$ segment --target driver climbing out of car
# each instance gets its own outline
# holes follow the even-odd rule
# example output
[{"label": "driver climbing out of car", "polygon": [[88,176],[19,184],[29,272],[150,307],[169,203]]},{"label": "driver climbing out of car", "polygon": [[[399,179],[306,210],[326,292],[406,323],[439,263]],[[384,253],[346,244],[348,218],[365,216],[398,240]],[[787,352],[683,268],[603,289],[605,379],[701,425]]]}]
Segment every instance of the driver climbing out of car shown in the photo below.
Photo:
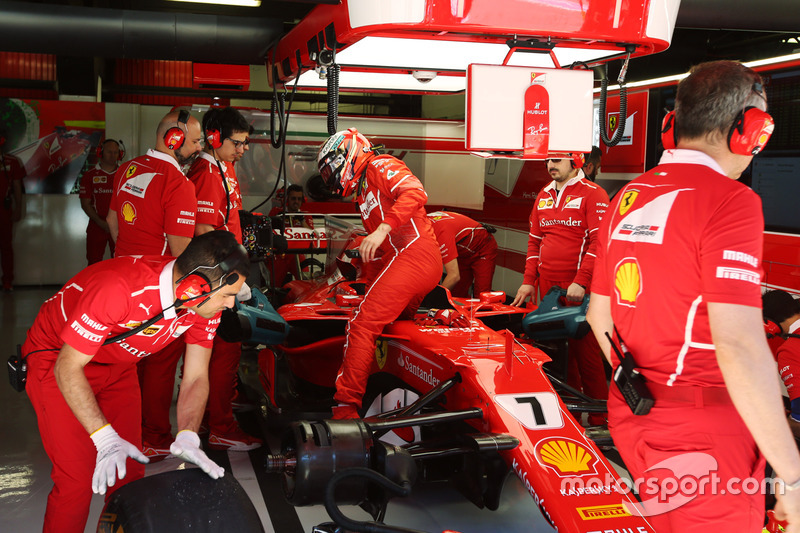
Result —
[{"label": "driver climbing out of car", "polygon": [[344,197],[355,194],[367,234],[359,247],[367,278],[368,287],[364,298],[348,324],[342,365],[337,377],[335,399],[339,404],[333,408],[333,419],[359,418],[358,411],[374,361],[375,343],[384,326],[401,316],[412,316],[425,295],[437,285],[442,273],[442,259],[432,226],[423,208],[428,198],[421,183],[401,160],[389,155],[380,155],[367,139],[354,128],[333,134],[319,150],[318,163],[321,175],[326,184]]}]

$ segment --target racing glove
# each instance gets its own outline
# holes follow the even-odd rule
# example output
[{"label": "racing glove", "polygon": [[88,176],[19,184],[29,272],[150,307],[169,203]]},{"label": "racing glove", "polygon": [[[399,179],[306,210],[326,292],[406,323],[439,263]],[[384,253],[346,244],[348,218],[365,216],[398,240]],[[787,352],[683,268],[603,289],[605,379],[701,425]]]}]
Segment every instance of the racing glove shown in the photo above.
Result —
[{"label": "racing glove", "polygon": [[120,437],[109,423],[89,435],[97,449],[96,464],[92,480],[92,489],[94,493],[105,494],[107,489],[115,484],[117,477],[122,480],[126,474],[126,459],[129,457],[145,465],[149,460],[137,447]]},{"label": "racing glove", "polygon": [[443,325],[451,327],[462,328],[470,327],[470,321],[465,315],[454,309],[430,309],[420,325],[427,326]]},{"label": "racing glove", "polygon": [[213,479],[217,479],[224,476],[224,469],[211,460],[200,448],[200,438],[196,432],[189,430],[181,430],[170,447],[170,451],[173,455],[196,465]]}]

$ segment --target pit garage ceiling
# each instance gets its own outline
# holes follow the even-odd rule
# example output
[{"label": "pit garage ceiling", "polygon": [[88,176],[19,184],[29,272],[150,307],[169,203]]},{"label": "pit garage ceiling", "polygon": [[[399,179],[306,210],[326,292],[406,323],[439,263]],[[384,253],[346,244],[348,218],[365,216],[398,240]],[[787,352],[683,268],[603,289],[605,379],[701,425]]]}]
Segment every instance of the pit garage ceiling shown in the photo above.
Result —
[{"label": "pit garage ceiling", "polygon": [[[175,60],[236,64],[263,64],[267,49],[318,4],[337,4],[338,0],[263,0],[259,8],[227,7],[160,0],[44,0],[10,1],[0,0],[0,51],[55,54],[59,56]],[[682,0],[672,45],[666,52],[633,60],[628,75],[628,82],[684,72],[694,63],[715,59],[736,59],[745,61],[783,55],[800,51],[800,11],[796,9],[795,0]]]}]

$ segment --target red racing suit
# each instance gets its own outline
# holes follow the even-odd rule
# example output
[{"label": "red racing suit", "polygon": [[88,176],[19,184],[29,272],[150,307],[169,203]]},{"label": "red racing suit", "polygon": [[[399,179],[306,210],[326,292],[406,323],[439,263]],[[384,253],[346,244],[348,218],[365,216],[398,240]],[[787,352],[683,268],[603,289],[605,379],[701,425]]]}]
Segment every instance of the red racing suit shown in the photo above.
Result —
[{"label": "red racing suit", "polygon": [[24,179],[26,175],[23,165],[14,155],[3,154],[0,160],[0,198],[0,231],[0,266],[2,270],[2,287],[11,287],[14,277],[14,271],[13,234],[12,230],[14,222],[12,209],[10,205],[6,208],[6,198],[12,194],[12,181]]},{"label": "red racing suit", "polygon": [[[187,343],[210,348],[219,320],[219,315],[209,321],[191,311],[167,309],[163,318],[144,330],[120,342],[102,346],[106,338],[129,331],[170,306],[174,300],[172,277],[174,261],[168,258],[150,256],[141,258],[127,257],[95,263],[77,274],[54,296],[45,302],[28,334],[22,350],[29,368],[26,389],[36,412],[43,445],[53,465],[51,475],[54,486],[48,497],[44,532],[83,533],[92,496],[91,482],[96,460],[96,450],[88,434],[68,406],[55,380],[54,367],[60,349],[65,344],[94,358],[83,369],[102,412],[121,437],[137,446],[141,446],[140,393],[136,378],[136,363],[150,356],[183,334]],[[144,465],[128,459],[126,477],[110,487],[107,497],[125,483],[141,478],[144,474]]]},{"label": "red racing suit", "polygon": [[[557,192],[555,180],[542,189],[537,196],[530,217],[530,230],[523,284],[538,285],[541,297],[556,285],[566,290],[572,282],[581,285],[589,292],[596,253],[598,228],[608,206],[608,195],[601,187],[585,179],[583,171],[579,170],[578,175],[568,181]],[[589,334],[581,339],[569,339],[568,384],[596,399],[605,400],[609,394],[601,351],[595,337]],[[601,416],[589,416],[593,424],[603,423]]]},{"label": "red racing suit", "polygon": [[116,244],[116,256],[139,255],[170,255],[167,239],[167,234],[191,238],[194,234],[195,216],[197,205],[194,188],[182,172],[176,160],[166,154],[150,149],[146,155],[135,158],[120,167],[115,175],[115,191],[109,208],[116,211],[119,228],[119,233]]},{"label": "red racing suit", "polygon": [[[700,452],[713,461],[713,474],[724,490],[693,491],[686,504],[649,518],[658,532],[696,532],[710,529],[760,532],[764,514],[764,491],[731,491],[728,482],[750,478],[764,479],[764,461],[751,435],[729,398],[716,356],[708,318],[708,304],[712,302],[761,307],[761,260],[764,224],[759,196],[746,186],[727,177],[716,161],[699,151],[666,150],[659,165],[621,189],[600,229],[597,261],[592,288],[594,293],[609,296],[613,321],[656,400],[648,415],[634,416],[615,385],[609,399],[609,429],[634,479],[662,484],[680,482],[676,477],[685,474],[708,480],[709,472],[685,463],[688,452]],[[656,502],[659,496],[644,492],[642,500]],[[650,468],[668,459],[669,469]],[[615,371],[620,361],[613,356]]]},{"label": "red racing suit", "polygon": [[[79,198],[89,199],[93,208],[102,219],[106,218],[114,191],[114,178],[115,172],[105,172],[98,163],[94,168],[84,173],[81,179],[79,191]],[[97,225],[94,221],[90,219],[87,226],[86,257],[90,265],[102,260],[107,246],[109,247],[111,257],[113,257],[115,248],[113,240],[109,232]]]},{"label": "red racing suit", "polygon": [[427,214],[433,224],[436,237],[439,243],[444,265],[456,258],[459,270],[460,278],[451,291],[452,296],[468,297],[470,287],[474,281],[473,295],[477,298],[481,292],[491,291],[497,253],[497,244],[494,238],[483,225],[468,217],[459,213],[438,211]]},{"label": "red racing suit", "polygon": [[800,319],[789,326],[789,333],[790,337],[779,346],[777,353],[777,358],[780,374],[788,393],[791,404],[791,418],[797,422],[800,422],[800,337],[797,336],[800,328]]},{"label": "red racing suit", "polygon": [[368,280],[369,286],[364,298],[348,324],[342,365],[337,377],[335,399],[338,403],[350,407],[347,416],[352,416],[354,409],[360,408],[368,378],[376,364],[374,355],[377,338],[385,326],[404,313],[413,314],[425,295],[433,289],[441,278],[442,260],[432,227],[424,209],[428,197],[422,185],[403,162],[389,155],[373,156],[367,164],[357,196],[357,201],[365,229],[371,234],[382,223],[388,224],[392,229],[378,250],[379,258],[366,266],[367,271],[374,273]]},{"label": "red racing suit", "polygon": [[[242,244],[242,235],[239,212],[242,207],[242,198],[238,181],[236,177],[233,164],[217,161],[209,154],[203,151],[188,171],[188,177],[194,186],[198,205],[196,223],[210,225],[219,230],[232,231],[238,243]],[[241,343],[230,343],[216,336],[209,366],[208,426],[211,434],[222,437],[230,436],[238,427],[232,411],[232,402],[235,390],[236,375],[241,355]],[[172,391],[172,379],[164,390]],[[220,171],[220,166],[225,175],[224,181]]]}]

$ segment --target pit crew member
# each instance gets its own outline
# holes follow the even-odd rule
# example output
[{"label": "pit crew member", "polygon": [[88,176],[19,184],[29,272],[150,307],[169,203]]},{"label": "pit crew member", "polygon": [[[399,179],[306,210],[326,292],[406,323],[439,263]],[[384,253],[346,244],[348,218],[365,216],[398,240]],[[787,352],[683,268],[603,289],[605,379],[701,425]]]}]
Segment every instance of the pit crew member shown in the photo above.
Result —
[{"label": "pit crew member", "polygon": [[[197,465],[215,480],[225,472],[202,452],[197,433],[208,393],[208,361],[221,310],[231,306],[249,268],[246,252],[228,232],[215,232],[194,240],[178,259],[156,256],[114,258],[89,266],[70,280],[58,293],[43,304],[22,348],[28,367],[27,391],[35,410],[44,447],[53,465],[51,476],[55,485],[48,497],[44,532],[83,533],[93,492],[104,494],[143,476],[147,459],[141,452],[140,396],[135,363],[157,352],[176,337],[186,336],[186,361],[177,410],[179,432],[171,446],[172,454]],[[103,345],[108,338],[130,332],[144,322],[147,327],[125,338]],[[148,326],[148,320],[158,318]]]},{"label": "pit crew member", "polygon": [[335,399],[339,404],[333,408],[333,419],[357,418],[368,378],[373,367],[375,343],[384,326],[404,314],[412,316],[424,296],[436,286],[442,274],[442,260],[432,227],[424,209],[428,197],[422,185],[403,162],[393,156],[376,154],[369,140],[353,128],[332,135],[319,150],[318,161],[320,173],[326,184],[344,197],[355,193],[364,226],[368,234],[360,244],[359,249],[368,280],[368,288],[363,300],[348,324],[342,365],[337,377]]},{"label": "pit crew member", "polygon": [[[538,192],[530,217],[530,229],[523,281],[511,305],[523,305],[527,298],[534,300],[537,282],[540,297],[545,295],[554,285],[566,290],[566,300],[581,303],[591,282],[596,250],[597,230],[608,205],[608,196],[602,188],[586,179],[581,169],[584,155],[576,153],[546,160],[547,171],[554,180]],[[608,387],[600,349],[592,334],[582,338],[569,340],[568,384],[595,399],[604,400],[608,397]],[[605,423],[604,415],[594,414],[589,416],[590,425],[601,425]]]},{"label": "pit crew member", "polygon": [[[713,529],[761,532],[765,511],[764,490],[743,491],[737,480],[763,481],[765,457],[786,484],[786,491],[778,490],[777,519],[789,518],[791,532],[800,526],[800,457],[785,417],[776,367],[766,341],[761,314],[761,257],[764,225],[760,198],[745,185],[736,181],[771,135],[773,125],[760,75],[734,60],[698,64],[678,86],[674,114],[668,116],[662,140],[666,148],[658,166],[627,184],[616,197],[600,230],[597,261],[588,316],[593,331],[615,371],[615,383],[608,404],[611,435],[633,477],[647,488],[640,494],[645,510],[656,511],[648,518],[657,532],[698,532]],[[620,367],[607,335],[613,335],[616,348],[622,341],[655,403],[648,411],[634,393],[627,404],[618,388],[637,374]],[[715,489],[680,491],[664,500],[664,488],[688,476],[716,480]]]},{"label": "pit crew member", "polygon": [[490,291],[495,268],[497,253],[497,244],[494,238],[482,224],[460,213],[437,211],[428,214],[441,250],[446,275],[441,285],[450,290],[453,296],[468,297],[470,288],[474,281],[473,296],[477,297],[483,292]]},{"label": "pit crew member", "polygon": [[762,294],[763,317],[777,325],[782,336],[786,339],[777,349],[777,360],[779,372],[788,393],[791,404],[791,411],[788,420],[795,438],[800,438],[800,331],[800,302],[787,292],[780,290],[773,290]]},{"label": "pit crew member", "polygon": [[13,225],[22,219],[22,181],[26,175],[24,167],[17,157],[5,153],[1,150],[5,141],[5,137],[0,136],[0,174],[0,192],[2,192],[2,206],[0,206],[0,266],[2,270],[2,289],[6,292],[11,292],[14,276]]},{"label": "pit crew member", "polygon": [[115,176],[115,189],[106,220],[116,247],[115,256],[156,254],[178,256],[184,250],[194,233],[196,202],[194,189],[182,171],[182,167],[191,164],[202,149],[202,134],[199,121],[184,110],[175,110],[166,115],[158,125],[156,136],[156,148],[120,166]]},{"label": "pit crew member", "polygon": [[[238,155],[243,154],[250,126],[238,110],[231,107],[210,109],[203,117],[203,128],[205,139],[205,148],[188,172],[189,179],[194,186],[198,205],[195,229],[195,235],[201,235],[210,231],[222,229],[232,232],[240,244],[242,238],[239,211],[242,207],[242,195],[232,166]],[[208,407],[209,446],[214,449],[225,449],[233,451],[245,451],[260,447],[262,441],[245,433],[239,426],[233,414],[231,402],[234,396],[237,371],[241,354],[241,343],[228,343],[217,336],[214,341],[214,346],[209,368],[210,384]],[[171,391],[171,379],[169,385]]]},{"label": "pit crew member", "polygon": [[90,219],[87,226],[86,255],[89,266],[102,260],[108,245],[110,256],[114,257],[114,241],[111,236],[108,224],[105,219],[108,214],[109,207],[114,190],[114,176],[121,158],[121,148],[119,142],[113,139],[106,139],[101,142],[99,153],[99,160],[95,167],[84,173],[81,179],[79,192],[80,204],[82,209]]}]

